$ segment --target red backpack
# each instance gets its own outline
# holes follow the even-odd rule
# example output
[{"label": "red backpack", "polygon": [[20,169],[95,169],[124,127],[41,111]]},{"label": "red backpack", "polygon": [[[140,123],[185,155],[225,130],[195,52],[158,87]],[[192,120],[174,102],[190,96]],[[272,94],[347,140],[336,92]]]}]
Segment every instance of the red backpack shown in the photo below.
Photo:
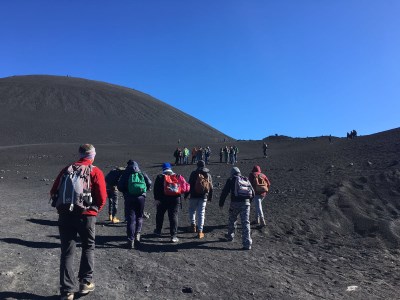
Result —
[{"label": "red backpack", "polygon": [[177,174],[164,174],[164,194],[168,196],[179,196],[183,193],[185,193],[189,191],[190,190],[190,186],[182,176]]}]

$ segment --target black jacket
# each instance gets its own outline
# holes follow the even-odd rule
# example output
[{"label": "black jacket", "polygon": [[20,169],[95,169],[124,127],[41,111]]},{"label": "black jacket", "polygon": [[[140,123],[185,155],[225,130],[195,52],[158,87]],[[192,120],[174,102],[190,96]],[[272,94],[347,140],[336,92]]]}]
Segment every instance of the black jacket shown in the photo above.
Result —
[{"label": "black jacket", "polygon": [[252,190],[252,196],[247,199],[235,196],[235,183],[237,175],[235,175],[227,179],[226,183],[221,193],[220,199],[219,201],[219,205],[221,208],[224,204],[225,200],[229,193],[231,194],[231,202],[241,202],[250,203],[251,199],[254,198],[255,193],[253,187]]},{"label": "black jacket", "polygon": [[[212,200],[213,192],[213,188],[212,177],[208,168],[203,167],[199,167],[194,171],[190,174],[189,180],[190,188],[190,192],[185,194],[185,199],[187,198],[190,193],[190,198],[207,198],[208,202]],[[199,173],[203,174],[204,176],[208,176],[208,180],[210,181],[210,192],[205,194],[197,194],[195,191],[195,187],[197,178]]]},{"label": "black jacket", "polygon": [[[169,196],[164,194],[164,174],[159,174],[156,178],[154,183],[154,187],[153,191],[154,195],[154,200],[157,200],[162,202],[167,201],[176,200],[180,201],[181,197],[182,196]],[[164,173],[170,175],[175,173],[169,172]]]},{"label": "black jacket", "polygon": [[[117,186],[118,190],[123,193],[125,197],[130,196],[128,192],[128,182],[131,174],[139,172],[143,174],[145,180],[146,186],[148,191],[151,190],[152,181],[151,180],[146,173],[142,172],[139,168],[138,164],[134,161],[132,165],[128,165],[119,180]],[[143,193],[142,196],[146,196],[146,193]]]}]

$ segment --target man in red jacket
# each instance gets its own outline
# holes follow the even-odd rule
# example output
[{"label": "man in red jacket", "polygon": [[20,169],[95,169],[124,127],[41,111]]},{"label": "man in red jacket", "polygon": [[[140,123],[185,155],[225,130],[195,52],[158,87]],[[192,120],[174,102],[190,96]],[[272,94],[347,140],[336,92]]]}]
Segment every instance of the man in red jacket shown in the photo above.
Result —
[{"label": "man in red jacket", "polygon": [[[95,229],[96,217],[105,205],[107,196],[106,190],[106,186],[103,172],[97,167],[93,166],[90,175],[90,182],[92,201],[91,205],[86,209],[75,208],[71,211],[58,209],[59,217],[58,223],[61,245],[60,274],[60,287],[61,299],[69,300],[73,300],[76,281],[73,270],[73,262],[75,254],[76,243],[75,240],[78,233],[80,237],[82,245],[82,253],[78,277],[80,283],[79,288],[80,294],[87,294],[94,290],[95,286],[93,282],[94,260],[95,238]],[[94,146],[90,144],[83,144],[79,148],[80,159],[72,165],[82,165],[87,166],[92,165],[96,154]],[[67,165],[59,174],[56,179],[50,192],[52,198],[57,197],[59,187],[63,176],[68,168]]]}]

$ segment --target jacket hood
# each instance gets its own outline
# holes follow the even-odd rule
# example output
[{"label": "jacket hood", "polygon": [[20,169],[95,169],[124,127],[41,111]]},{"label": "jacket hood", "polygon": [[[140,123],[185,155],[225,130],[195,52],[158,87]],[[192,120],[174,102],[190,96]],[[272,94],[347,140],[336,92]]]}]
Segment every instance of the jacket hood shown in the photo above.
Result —
[{"label": "jacket hood", "polygon": [[127,169],[128,167],[128,169],[132,169],[136,172],[140,172],[140,169],[138,163],[136,161],[132,161],[132,163],[128,165]]},{"label": "jacket hood", "polygon": [[205,173],[209,173],[210,171],[208,168],[204,167],[198,167],[197,170]]},{"label": "jacket hood", "polygon": [[256,165],[255,165],[252,170],[253,173],[260,173],[261,171],[261,170],[260,166]]}]

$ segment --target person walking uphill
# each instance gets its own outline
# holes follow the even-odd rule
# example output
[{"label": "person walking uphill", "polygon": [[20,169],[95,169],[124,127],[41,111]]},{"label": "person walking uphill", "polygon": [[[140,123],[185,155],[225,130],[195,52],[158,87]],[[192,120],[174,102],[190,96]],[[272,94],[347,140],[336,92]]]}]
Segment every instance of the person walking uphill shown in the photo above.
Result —
[{"label": "person walking uphill", "polygon": [[107,196],[109,200],[109,221],[113,223],[118,223],[121,221],[116,217],[117,213],[119,196],[118,193],[117,184],[125,168],[119,167],[112,169],[105,177],[106,184]]},{"label": "person walking uphill", "polygon": [[125,202],[125,215],[127,219],[127,247],[131,249],[139,246],[143,223],[144,211],[146,196],[146,192],[150,190],[152,182],[146,173],[141,171],[137,162],[132,160],[128,160],[126,168],[118,182],[118,190],[123,193]]},{"label": "person walking uphill", "polygon": [[[198,238],[202,239],[204,236],[203,228],[205,219],[205,212],[207,201],[211,202],[213,193],[213,189],[212,178],[209,169],[205,167],[205,162],[201,160],[197,162],[197,169],[190,174],[189,180],[190,188],[190,192],[185,194],[185,200],[190,194],[189,207],[189,220],[191,224],[191,233],[198,233]],[[196,213],[197,215],[197,227],[196,224]]]},{"label": "person walking uphill", "polygon": [[176,243],[180,241],[177,236],[178,228],[178,218],[179,208],[181,201],[181,194],[188,192],[190,187],[183,177],[174,173],[171,168],[171,164],[167,162],[162,165],[162,173],[157,176],[154,183],[154,197],[156,205],[156,229],[154,230],[154,234],[161,235],[165,212],[168,211],[168,215],[170,224],[170,228],[171,242]]},{"label": "person walking uphill", "polygon": [[250,202],[255,194],[253,187],[247,178],[241,175],[239,168],[233,167],[231,171],[231,177],[227,179],[226,183],[221,193],[219,204],[220,209],[222,210],[225,200],[229,193],[231,194],[231,200],[229,212],[228,232],[226,236],[229,241],[233,241],[234,240],[237,223],[237,218],[240,213],[242,228],[242,238],[243,250],[251,250],[252,241],[250,233],[250,223],[249,219],[250,215]]},{"label": "person walking uphill", "polygon": [[262,206],[262,202],[266,195],[270,187],[270,182],[266,175],[261,172],[260,166],[256,165],[252,168],[252,172],[249,175],[249,180],[251,183],[255,192],[254,203],[255,201],[256,219],[256,224],[259,225],[264,226],[266,225],[263,211]]},{"label": "person walking uphill", "polygon": [[94,146],[90,144],[84,144],[79,147],[79,151],[80,159],[71,165],[64,168],[57,177],[51,189],[50,193],[53,200],[52,205],[57,208],[59,215],[58,223],[61,245],[60,272],[60,287],[61,299],[66,300],[73,300],[76,281],[73,270],[73,265],[75,254],[77,233],[80,235],[82,251],[78,276],[79,282],[79,293],[84,295],[95,290],[95,286],[93,282],[94,264],[95,236],[95,229],[96,217],[105,205],[107,196],[106,190],[106,186],[103,172],[93,164],[96,153]]}]

